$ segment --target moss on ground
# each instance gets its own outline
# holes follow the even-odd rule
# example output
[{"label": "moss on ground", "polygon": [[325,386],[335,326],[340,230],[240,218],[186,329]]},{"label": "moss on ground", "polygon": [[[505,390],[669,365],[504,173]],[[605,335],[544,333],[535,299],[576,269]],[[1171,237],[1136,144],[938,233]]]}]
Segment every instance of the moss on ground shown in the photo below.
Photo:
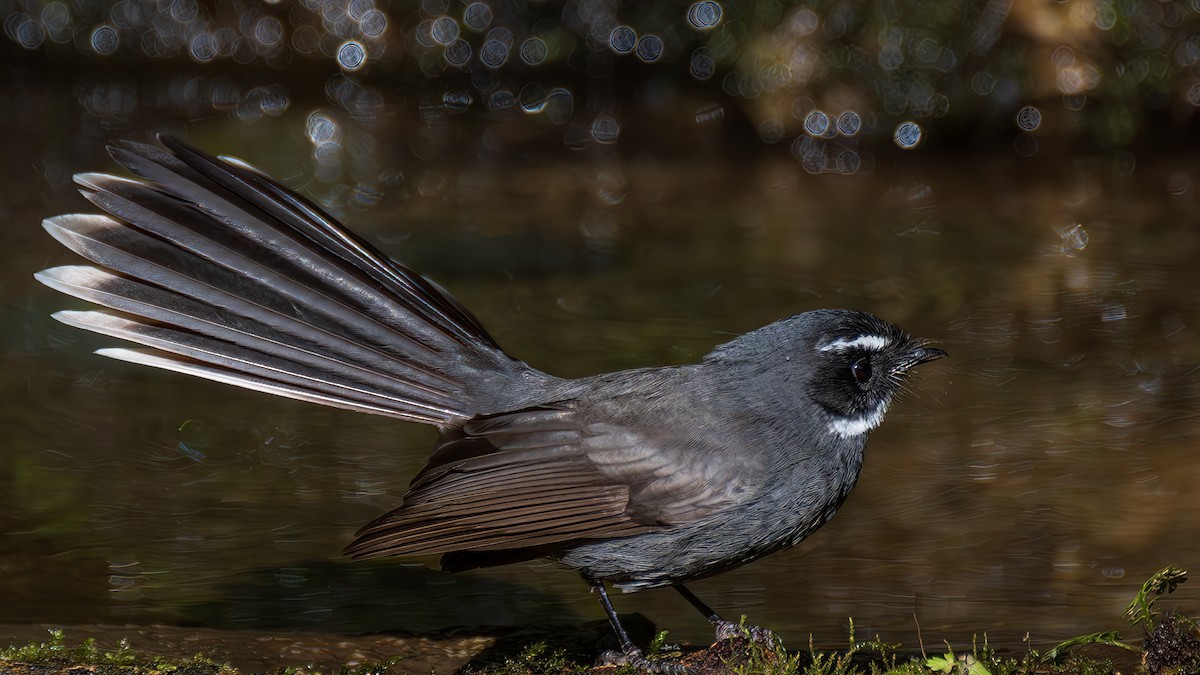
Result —
[{"label": "moss on ground", "polygon": [[[1167,567],[1146,581],[1124,614],[1131,628],[1141,628],[1145,636],[1140,644],[1129,644],[1112,632],[1081,635],[1042,653],[1031,646],[1019,655],[998,655],[984,638],[975,640],[969,650],[956,651],[949,645],[935,653],[915,654],[879,640],[857,641],[852,626],[845,649],[822,651],[810,644],[808,650],[788,651],[779,644],[758,644],[747,633],[702,649],[682,649],[666,645],[666,633],[660,633],[648,648],[648,657],[698,675],[1144,675],[1200,675],[1200,630],[1196,619],[1158,610],[1154,604],[1186,580],[1186,571]],[[68,647],[62,631],[52,631],[48,642],[0,649],[0,675],[243,675],[236,668],[200,655],[182,659],[139,653],[123,641],[114,649],[99,649],[91,638],[78,647]],[[585,650],[570,650],[535,641],[515,654],[499,655],[469,664],[461,672],[474,675],[622,675],[637,672],[630,666],[593,666]],[[398,659],[325,671],[303,667],[283,667],[270,671],[275,675],[307,675],[322,672],[332,675],[384,675],[409,673]]]},{"label": "moss on ground", "polygon": [[93,639],[87,639],[80,646],[68,648],[63,630],[50,631],[50,639],[46,642],[0,649],[0,673],[7,675],[48,675],[56,673],[111,675],[233,675],[237,671],[228,665],[218,663],[199,655],[182,659],[169,659],[161,656],[140,653],[130,648],[124,640],[113,650],[99,649]]},{"label": "moss on ground", "polygon": [[[877,639],[862,643],[855,639],[852,620],[847,648],[825,652],[809,646],[809,650],[790,652],[778,644],[762,646],[746,638],[733,638],[706,649],[683,653],[665,653],[652,647],[650,656],[674,661],[696,675],[1031,675],[1200,675],[1200,631],[1197,620],[1170,613],[1160,615],[1155,606],[1159,597],[1172,592],[1186,580],[1186,571],[1168,566],[1146,581],[1124,614],[1132,629],[1141,626],[1146,634],[1140,647],[1123,642],[1118,634],[1110,632],[1081,635],[1042,653],[1031,646],[1022,655],[999,655],[988,646],[986,637],[974,641],[969,651],[957,652],[948,645],[941,653],[916,655],[903,652],[900,645],[884,643]],[[622,673],[622,668],[594,668],[568,660],[563,652],[546,653],[545,645],[534,645],[518,658],[474,670],[478,675],[553,675],[576,673]],[[662,645],[663,634],[655,642]]]}]

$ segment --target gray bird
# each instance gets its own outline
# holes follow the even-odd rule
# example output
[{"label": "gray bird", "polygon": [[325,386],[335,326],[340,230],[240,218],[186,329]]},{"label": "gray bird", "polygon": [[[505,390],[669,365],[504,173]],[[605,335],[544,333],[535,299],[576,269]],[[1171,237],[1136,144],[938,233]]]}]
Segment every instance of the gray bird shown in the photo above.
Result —
[{"label": "gray bird", "polygon": [[719,638],[736,630],[681,585],[795,545],[831,519],[857,481],[869,432],[878,426],[909,370],[946,353],[865,312],[820,309],[782,320],[718,346],[697,364],[632,370],[570,380],[550,376],[504,353],[471,313],[437,285],[385,256],[306,200],[240,160],[211,157],[174,138],[162,137],[160,147],[121,141],[109,149],[114,159],[139,178],[87,173],[74,177],[85,197],[109,215],[63,215],[43,221],[50,235],[97,266],[60,266],[36,274],[41,283],[107,309],[55,313],[61,322],[145,346],[98,350],[102,355],[310,402],[434,425],[440,432],[438,444],[396,509],[363,527],[345,551],[354,558],[441,554],[441,568],[452,571],[548,557],[576,569],[597,593],[628,662],[652,667],[622,629],[603,583],[630,591],[671,585],[716,626]]}]

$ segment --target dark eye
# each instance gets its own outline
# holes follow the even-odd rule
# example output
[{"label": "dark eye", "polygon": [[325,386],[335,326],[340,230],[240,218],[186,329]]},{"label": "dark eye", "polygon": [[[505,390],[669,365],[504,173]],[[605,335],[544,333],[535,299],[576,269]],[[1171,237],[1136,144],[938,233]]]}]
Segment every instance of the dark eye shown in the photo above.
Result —
[{"label": "dark eye", "polygon": [[851,372],[856,382],[860,385],[866,384],[871,379],[872,371],[870,361],[867,357],[863,357],[854,361],[850,366]]}]

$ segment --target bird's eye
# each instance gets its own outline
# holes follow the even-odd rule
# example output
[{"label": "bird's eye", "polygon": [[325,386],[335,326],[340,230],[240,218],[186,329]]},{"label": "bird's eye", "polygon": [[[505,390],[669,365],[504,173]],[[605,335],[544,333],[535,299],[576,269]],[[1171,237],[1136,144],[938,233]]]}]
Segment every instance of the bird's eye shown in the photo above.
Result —
[{"label": "bird's eye", "polygon": [[867,357],[863,357],[854,361],[850,366],[851,372],[856,382],[860,385],[866,384],[871,379],[872,371],[870,361]]}]

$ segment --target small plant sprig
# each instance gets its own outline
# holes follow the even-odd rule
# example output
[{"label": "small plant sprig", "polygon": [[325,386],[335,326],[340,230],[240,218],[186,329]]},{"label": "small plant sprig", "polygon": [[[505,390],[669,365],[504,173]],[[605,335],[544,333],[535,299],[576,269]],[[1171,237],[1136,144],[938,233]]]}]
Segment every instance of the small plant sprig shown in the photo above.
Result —
[{"label": "small plant sprig", "polygon": [[1148,579],[1125,610],[1124,617],[1133,628],[1142,623],[1147,632],[1152,631],[1157,614],[1153,606],[1162,595],[1174,592],[1177,586],[1186,581],[1187,571],[1179,568],[1168,566],[1159,571]]},{"label": "small plant sprig", "polygon": [[972,675],[992,675],[983,663],[970,654],[957,655],[950,649],[947,653],[927,659],[925,666],[936,673]]},{"label": "small plant sprig", "polygon": [[1140,651],[1138,647],[1122,642],[1118,631],[1106,631],[1074,637],[1060,643],[1041,656],[1039,660],[1043,663],[1056,662],[1070,649],[1082,646],[1095,644],[1113,646],[1131,651]]}]

